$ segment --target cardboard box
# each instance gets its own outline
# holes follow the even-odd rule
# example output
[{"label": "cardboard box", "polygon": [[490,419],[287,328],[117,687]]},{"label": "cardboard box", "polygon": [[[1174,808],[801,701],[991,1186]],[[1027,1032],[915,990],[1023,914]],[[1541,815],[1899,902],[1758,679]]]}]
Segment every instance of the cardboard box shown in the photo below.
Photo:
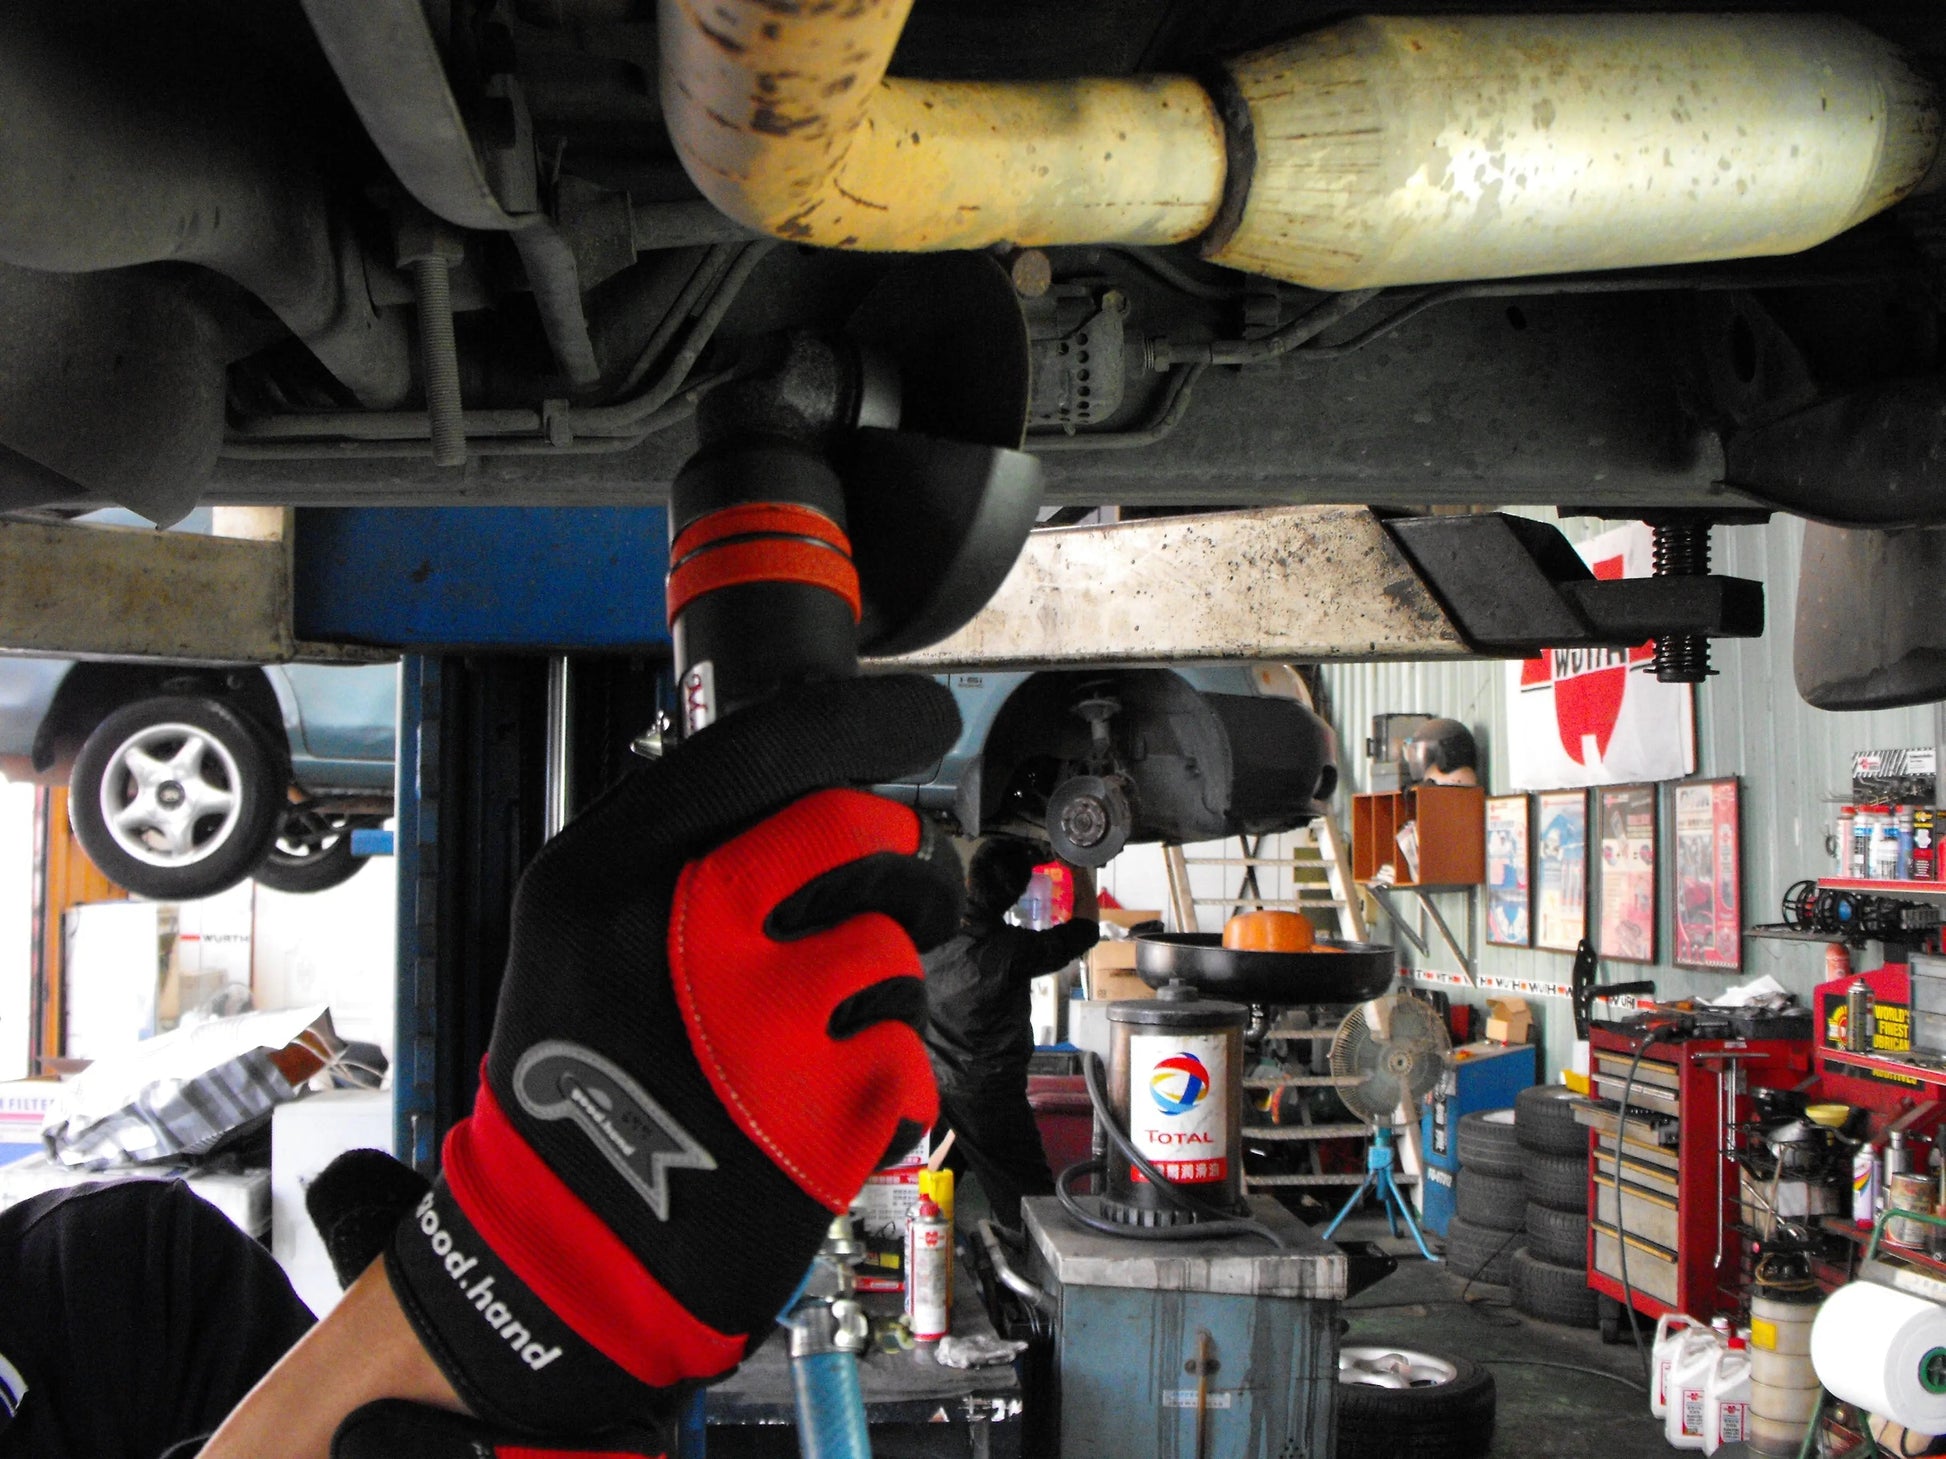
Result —
[{"label": "cardboard box", "polygon": [[855,1234],[865,1246],[865,1257],[855,1270],[856,1287],[861,1291],[897,1292],[903,1290],[903,1256],[905,1224],[919,1200],[918,1178],[923,1166],[917,1164],[872,1173],[851,1208]]},{"label": "cardboard box", "polygon": [[1136,972],[1136,945],[1129,941],[1113,942],[1103,941],[1090,950],[1086,964],[1085,993],[1089,1000],[1112,1001],[1153,997],[1154,993]]},{"label": "cardboard box", "polygon": [[43,1080],[0,1081],[0,1165],[43,1151],[40,1135],[46,1113],[59,1097],[61,1088],[59,1081]]},{"label": "cardboard box", "polygon": [[[1085,994],[1089,1000],[1110,1001],[1153,998],[1155,992],[1136,974],[1136,944],[1127,938],[1117,939],[1106,936],[1089,953],[1086,961]],[[1155,910],[1110,908],[1101,910],[1100,921],[1105,925],[1124,929],[1161,919],[1161,913]]]},{"label": "cardboard box", "polygon": [[1522,1044],[1527,1042],[1532,1023],[1531,1012],[1525,1000],[1520,998],[1500,998],[1489,1001],[1486,1028],[1486,1041],[1505,1044]]}]

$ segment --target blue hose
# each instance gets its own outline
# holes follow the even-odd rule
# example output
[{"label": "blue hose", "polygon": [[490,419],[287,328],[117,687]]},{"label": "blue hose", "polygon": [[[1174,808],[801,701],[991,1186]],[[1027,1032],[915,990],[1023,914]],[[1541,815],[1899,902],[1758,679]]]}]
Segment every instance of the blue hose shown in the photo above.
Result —
[{"label": "blue hose", "polygon": [[791,1358],[801,1459],[870,1459],[870,1449],[856,1355],[844,1352],[827,1352]]}]

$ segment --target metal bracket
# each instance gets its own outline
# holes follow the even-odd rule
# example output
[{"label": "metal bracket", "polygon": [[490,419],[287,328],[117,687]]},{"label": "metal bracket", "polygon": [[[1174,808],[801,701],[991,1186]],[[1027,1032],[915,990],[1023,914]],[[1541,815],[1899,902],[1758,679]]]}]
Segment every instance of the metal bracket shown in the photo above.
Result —
[{"label": "metal bracket", "polygon": [[[1431,957],[1431,940],[1425,932],[1424,923],[1428,916],[1437,930],[1439,939],[1459,964],[1460,970],[1470,982],[1477,982],[1474,960],[1470,951],[1472,940],[1472,901],[1469,893],[1469,919],[1468,936],[1464,944],[1457,938],[1442,913],[1425,891],[1409,887],[1384,888],[1367,884],[1367,888],[1391,920],[1395,928],[1422,957]],[[1388,895],[1395,891],[1405,892],[1413,897],[1421,911],[1420,927],[1415,929],[1406,923]]]},{"label": "metal bracket", "polygon": [[1662,634],[1684,634],[1715,638],[1761,637],[1765,622],[1763,585],[1757,581],[1716,575],[1597,580],[1564,536],[1549,523],[1497,514],[1392,519],[1385,526],[1470,645],[1482,654],[1525,657],[1549,648],[1635,645]]}]

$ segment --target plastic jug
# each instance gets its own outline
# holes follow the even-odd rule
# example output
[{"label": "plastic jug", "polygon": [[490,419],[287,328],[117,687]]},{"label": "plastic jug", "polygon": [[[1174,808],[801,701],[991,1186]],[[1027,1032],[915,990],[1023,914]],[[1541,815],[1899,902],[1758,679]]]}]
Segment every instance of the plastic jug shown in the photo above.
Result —
[{"label": "plastic jug", "polygon": [[1669,1312],[1658,1318],[1652,1348],[1652,1368],[1654,1380],[1651,1386],[1650,1401],[1652,1415],[1660,1420],[1666,1415],[1669,1399],[1669,1380],[1672,1367],[1685,1343],[1693,1342],[1698,1334],[1708,1335],[1708,1329],[1703,1323],[1683,1313]]},{"label": "plastic jug", "polygon": [[1724,1444],[1740,1445],[1746,1442],[1752,1386],[1750,1355],[1743,1337],[1732,1333],[1725,1349],[1719,1354],[1705,1386],[1703,1450],[1712,1455]]},{"label": "plastic jug", "polygon": [[1719,1357],[1728,1346],[1727,1320],[1718,1319],[1721,1325],[1699,1330],[1680,1349],[1670,1371],[1664,1425],[1665,1439],[1672,1447],[1699,1450],[1703,1449],[1706,1407],[1705,1393]]}]

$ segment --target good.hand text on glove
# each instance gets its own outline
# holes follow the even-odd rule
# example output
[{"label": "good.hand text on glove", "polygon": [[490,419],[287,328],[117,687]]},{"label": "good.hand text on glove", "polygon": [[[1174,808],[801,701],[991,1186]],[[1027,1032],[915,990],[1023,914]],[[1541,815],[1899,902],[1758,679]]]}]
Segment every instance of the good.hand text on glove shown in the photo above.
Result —
[{"label": "good.hand text on glove", "polygon": [[538,1372],[561,1355],[560,1346],[546,1347],[534,1340],[531,1328],[516,1320],[507,1305],[496,1297],[493,1290],[494,1277],[490,1272],[468,1287],[466,1277],[478,1263],[478,1258],[466,1255],[455,1248],[451,1235],[443,1226],[434,1207],[434,1195],[429,1191],[415,1210],[418,1227],[427,1238],[432,1250],[442,1261],[444,1270],[462,1289],[482,1317],[530,1369]]}]

